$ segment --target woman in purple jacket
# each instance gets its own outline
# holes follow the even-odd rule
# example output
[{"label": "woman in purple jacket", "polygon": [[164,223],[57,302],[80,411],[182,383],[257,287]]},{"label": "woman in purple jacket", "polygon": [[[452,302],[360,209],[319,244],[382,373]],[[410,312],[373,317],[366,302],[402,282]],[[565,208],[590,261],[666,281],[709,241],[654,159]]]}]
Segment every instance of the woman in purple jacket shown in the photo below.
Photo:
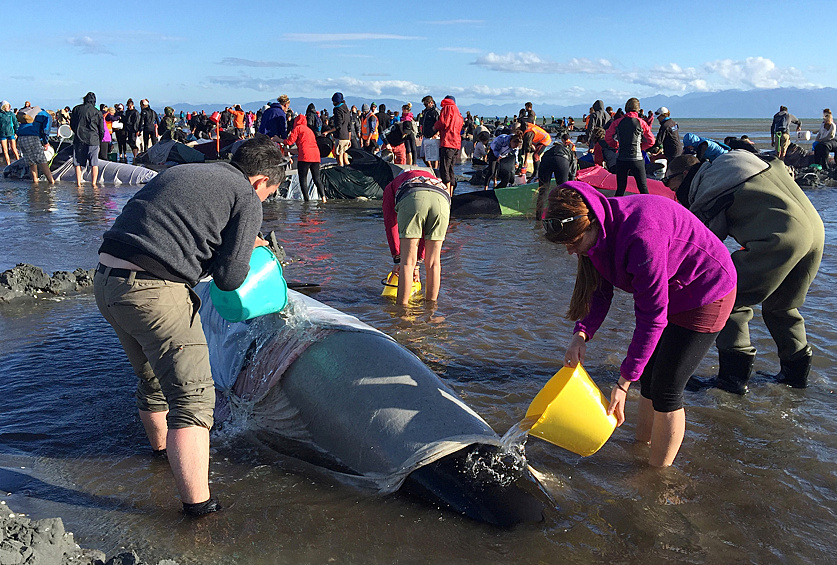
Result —
[{"label": "woman in purple jacket", "polygon": [[629,198],[608,198],[584,182],[568,182],[550,192],[543,220],[547,240],[565,245],[569,253],[579,256],[578,274],[567,317],[577,322],[565,356],[565,365],[572,366],[584,361],[586,344],[600,327],[610,307],[614,286],[634,296],[636,324],[633,336],[620,370],[621,376],[612,390],[608,414],[616,414],[618,426],[625,422],[624,411],[628,387],[640,379],[641,395],[636,438],[651,445],[649,464],[659,467],[671,465],[681,445],[685,430],[685,416],[682,401],[684,387],[726,322],[735,300],[736,272],[728,251],[722,242],[699,221],[673,200],[653,195],[639,195]]}]

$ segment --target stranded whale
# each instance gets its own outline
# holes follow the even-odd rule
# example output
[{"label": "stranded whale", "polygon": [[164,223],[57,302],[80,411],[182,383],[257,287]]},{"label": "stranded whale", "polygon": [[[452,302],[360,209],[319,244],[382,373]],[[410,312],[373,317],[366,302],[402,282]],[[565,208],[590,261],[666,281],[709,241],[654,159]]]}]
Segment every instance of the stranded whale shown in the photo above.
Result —
[{"label": "stranded whale", "polygon": [[213,308],[206,282],[195,288],[203,302],[200,312],[207,340],[218,397],[216,419],[239,415],[246,417],[246,426],[261,442],[279,451],[324,468],[353,484],[385,494],[403,490],[478,520],[502,526],[541,520],[548,497],[523,460],[504,466],[499,472],[485,462],[516,459],[510,456],[498,457],[500,438],[489,425],[412,353],[385,334],[348,315],[291,290],[286,311],[239,323],[226,322]]}]

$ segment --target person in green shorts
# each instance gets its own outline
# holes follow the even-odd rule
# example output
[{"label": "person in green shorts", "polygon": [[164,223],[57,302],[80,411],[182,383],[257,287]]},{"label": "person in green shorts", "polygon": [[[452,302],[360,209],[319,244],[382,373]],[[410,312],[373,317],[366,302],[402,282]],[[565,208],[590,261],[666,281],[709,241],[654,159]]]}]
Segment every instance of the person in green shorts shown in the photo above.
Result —
[{"label": "person in green shorts", "polygon": [[432,303],[437,300],[441,282],[441,247],[446,235],[449,222],[451,198],[446,185],[429,171],[413,170],[398,175],[384,190],[384,208],[385,224],[393,224],[393,210],[397,219],[398,235],[402,245],[396,264],[400,264],[399,283],[396,303],[405,307],[409,300],[415,271],[419,256],[419,243],[424,241],[426,271],[425,300]]}]

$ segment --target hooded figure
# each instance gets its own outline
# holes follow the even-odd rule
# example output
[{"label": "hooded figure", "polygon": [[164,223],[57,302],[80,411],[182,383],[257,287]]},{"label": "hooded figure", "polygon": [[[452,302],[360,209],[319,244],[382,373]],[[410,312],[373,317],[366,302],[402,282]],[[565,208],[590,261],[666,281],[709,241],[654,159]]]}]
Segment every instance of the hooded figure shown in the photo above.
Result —
[{"label": "hooded figure", "polygon": [[742,247],[731,254],[738,280],[738,294],[728,322],[717,338],[719,357],[719,376],[707,384],[738,394],[745,394],[757,352],[750,342],[749,322],[753,316],[753,306],[761,304],[764,321],[777,347],[781,370],[776,376],[780,383],[799,388],[806,387],[812,359],[812,350],[808,343],[803,318],[797,309],[804,303],[809,287],[818,271],[824,249],[824,226],[818,212],[778,159],[767,160],[747,151],[735,150],[718,156],[714,161],[695,164],[694,157],[684,155],[672,161],[669,171],[672,179],[685,175],[679,186],[669,186],[677,191],[678,200],[685,205],[721,240],[731,237]]},{"label": "hooded figure", "polygon": [[104,124],[101,113],[96,107],[96,97],[94,93],[88,92],[83,99],[83,103],[74,107],[71,112],[70,125],[74,133],[74,140],[73,142],[75,146],[96,146],[97,152],[104,135]]},{"label": "hooded figure", "polygon": [[601,100],[596,100],[592,106],[593,111],[589,117],[586,132],[589,138],[594,128],[599,127],[606,129],[606,124],[610,121],[610,117],[605,110],[604,102]]},{"label": "hooded figure", "polygon": [[160,122],[161,137],[172,138],[176,130],[176,126],[177,120],[174,115],[174,109],[167,105],[164,109],[164,116]]}]

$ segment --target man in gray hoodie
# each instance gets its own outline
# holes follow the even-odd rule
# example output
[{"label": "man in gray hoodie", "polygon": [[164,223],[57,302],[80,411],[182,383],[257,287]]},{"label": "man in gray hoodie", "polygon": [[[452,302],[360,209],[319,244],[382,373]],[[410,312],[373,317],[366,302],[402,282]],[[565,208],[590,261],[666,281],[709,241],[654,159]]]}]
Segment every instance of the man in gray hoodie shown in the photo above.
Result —
[{"label": "man in gray hoodie", "polygon": [[248,275],[250,257],[254,246],[268,244],[257,235],[262,223],[262,203],[284,180],[284,159],[275,144],[265,137],[244,141],[228,163],[179,165],[163,172],[136,193],[104,236],[93,284],[98,309],[114,329],[138,379],[136,401],[140,416],[155,455],[168,458],[186,515],[198,516],[220,510],[219,504],[209,491],[209,431],[213,424],[215,396],[207,343],[198,311],[200,300],[191,288],[205,275],[211,275],[220,290],[238,289]]}]

